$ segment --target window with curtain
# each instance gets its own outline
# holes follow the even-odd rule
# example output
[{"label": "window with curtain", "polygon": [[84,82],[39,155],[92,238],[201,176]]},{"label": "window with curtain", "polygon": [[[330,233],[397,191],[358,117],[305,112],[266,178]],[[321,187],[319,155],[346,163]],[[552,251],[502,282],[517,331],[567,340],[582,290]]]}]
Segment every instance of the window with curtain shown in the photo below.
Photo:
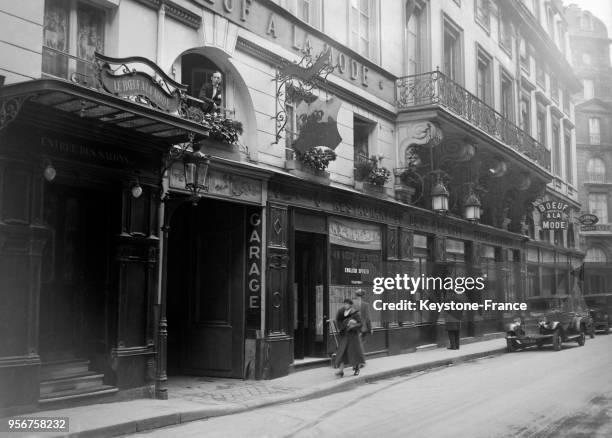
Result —
[{"label": "window with curtain", "polygon": [[601,144],[601,139],[600,118],[589,118],[589,140],[590,144]]},{"label": "window with curtain", "polygon": [[536,123],[537,123],[537,139],[542,145],[546,145],[546,113],[543,107],[538,107]]},{"label": "window with curtain", "polygon": [[[46,0],[44,13],[43,30],[42,70],[44,74],[67,79],[75,72],[81,75],[90,76],[93,72],[94,52],[104,53],[105,12],[86,3],[66,0]],[[71,28],[70,23],[77,23]]]},{"label": "window with curtain", "polygon": [[521,38],[519,45],[519,57],[521,66],[525,71],[529,73],[530,69],[530,52],[528,44],[525,38]]},{"label": "window with curtain", "polygon": [[608,195],[605,193],[590,193],[588,196],[588,203],[589,213],[596,215],[599,219],[599,223],[604,224],[608,223]]},{"label": "window with curtain", "polygon": [[500,7],[499,20],[499,43],[502,48],[512,57],[512,26],[507,16],[503,14]]},{"label": "window with curtain", "polygon": [[606,181],[606,169],[604,161],[600,158],[590,158],[587,165],[587,170],[588,182],[592,182],[603,183]]}]

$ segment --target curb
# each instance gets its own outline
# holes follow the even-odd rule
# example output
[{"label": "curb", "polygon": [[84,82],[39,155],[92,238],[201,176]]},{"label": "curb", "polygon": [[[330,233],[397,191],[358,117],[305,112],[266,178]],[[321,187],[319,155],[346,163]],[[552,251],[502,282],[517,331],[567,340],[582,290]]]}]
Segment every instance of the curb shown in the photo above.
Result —
[{"label": "curb", "polygon": [[164,414],[143,419],[130,421],[94,429],[71,433],[60,436],[72,438],[109,437],[136,433],[159,428],[178,425],[194,421],[210,418],[240,413],[273,405],[304,401],[322,397],[375,381],[409,374],[471,361],[482,358],[506,353],[505,347],[445,359],[392,369],[345,380],[339,380],[330,387],[309,389],[300,391],[288,396],[279,397],[275,399],[250,402],[232,407],[222,407],[215,409],[208,408],[206,409]]}]

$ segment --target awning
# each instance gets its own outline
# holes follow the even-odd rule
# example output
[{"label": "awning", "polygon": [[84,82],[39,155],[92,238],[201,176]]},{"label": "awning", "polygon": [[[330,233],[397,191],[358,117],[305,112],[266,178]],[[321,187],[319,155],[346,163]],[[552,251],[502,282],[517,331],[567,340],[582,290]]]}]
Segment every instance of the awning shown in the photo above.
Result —
[{"label": "awning", "polygon": [[149,141],[166,145],[188,141],[190,132],[197,139],[208,137],[210,127],[180,116],[178,113],[171,114],[140,103],[81,85],[58,79],[42,79],[8,85],[0,88],[0,131],[12,122],[34,124],[38,127],[77,133],[87,136],[94,132],[99,136],[126,141]]}]

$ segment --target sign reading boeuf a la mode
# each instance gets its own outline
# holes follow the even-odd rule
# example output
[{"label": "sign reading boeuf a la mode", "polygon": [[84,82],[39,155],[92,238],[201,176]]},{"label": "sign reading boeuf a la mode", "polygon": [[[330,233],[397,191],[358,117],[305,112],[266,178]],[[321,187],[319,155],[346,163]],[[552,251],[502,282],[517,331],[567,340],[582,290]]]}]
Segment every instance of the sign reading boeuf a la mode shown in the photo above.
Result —
[{"label": "sign reading boeuf a la mode", "polygon": [[567,203],[556,201],[543,201],[535,206],[540,214],[541,222],[541,228],[545,230],[568,229],[568,210],[569,206]]}]

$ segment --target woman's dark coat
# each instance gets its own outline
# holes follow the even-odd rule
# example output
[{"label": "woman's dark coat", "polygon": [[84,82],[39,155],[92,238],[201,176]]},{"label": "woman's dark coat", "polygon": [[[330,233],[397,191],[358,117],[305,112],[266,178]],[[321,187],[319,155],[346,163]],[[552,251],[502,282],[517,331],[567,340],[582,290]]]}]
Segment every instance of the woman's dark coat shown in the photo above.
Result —
[{"label": "woman's dark coat", "polygon": [[[336,323],[339,331],[340,337],[335,363],[336,367],[340,364],[346,364],[355,367],[359,367],[365,364],[365,359],[360,334],[362,324],[362,320],[359,312],[353,308],[350,309],[350,313],[346,316],[344,315],[345,309],[341,307],[336,316]],[[352,326],[349,330],[348,326],[351,319],[355,320],[357,324]]]}]

